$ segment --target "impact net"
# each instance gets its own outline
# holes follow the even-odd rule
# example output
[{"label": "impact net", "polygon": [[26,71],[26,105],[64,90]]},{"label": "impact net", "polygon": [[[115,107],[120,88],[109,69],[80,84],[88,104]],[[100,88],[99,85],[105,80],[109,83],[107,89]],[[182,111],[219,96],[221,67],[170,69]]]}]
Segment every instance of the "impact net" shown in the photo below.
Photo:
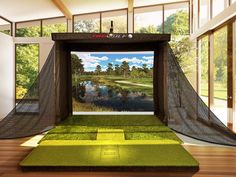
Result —
[{"label": "impact net", "polygon": [[[205,104],[192,87],[181,68],[177,60],[170,47],[168,48],[168,57],[165,62],[167,63],[167,88],[168,86],[167,99],[168,111],[165,112],[166,122],[168,122],[168,126],[175,131],[190,137],[208,142],[226,145],[236,146],[236,135],[221,122]],[[56,68],[55,55],[56,51],[54,46],[47,59],[36,80],[27,93],[16,105],[14,109],[4,118],[0,122],[0,139],[16,138],[29,136],[41,133],[50,129],[56,124],[56,104],[57,96],[55,92],[59,84],[59,79],[55,73]],[[31,99],[33,95],[38,95],[38,99]]]},{"label": "impact net", "polygon": [[178,61],[170,47],[169,46],[168,55],[167,67],[168,72],[167,83],[168,91],[167,95],[168,99],[168,112],[166,113],[166,117],[169,127],[177,132],[196,139],[218,144],[236,146],[236,135],[220,121],[203,101],[200,97],[196,92],[186,77],[179,64]]},{"label": "impact net", "polygon": [[55,90],[54,71],[55,51],[55,47],[53,47],[44,65],[36,79],[28,91],[22,99],[18,102],[14,108],[5,118],[1,119],[0,124],[0,139],[16,138],[29,136],[41,133],[52,128],[55,123]]}]

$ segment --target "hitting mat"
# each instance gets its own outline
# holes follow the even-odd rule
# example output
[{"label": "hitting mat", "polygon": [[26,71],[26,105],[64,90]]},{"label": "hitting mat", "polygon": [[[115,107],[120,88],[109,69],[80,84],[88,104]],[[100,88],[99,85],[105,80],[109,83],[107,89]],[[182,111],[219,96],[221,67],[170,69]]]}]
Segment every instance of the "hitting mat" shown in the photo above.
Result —
[{"label": "hitting mat", "polygon": [[109,168],[112,167],[118,167],[121,169],[127,167],[139,167],[144,168],[146,167],[155,168],[159,170],[164,169],[183,171],[188,170],[194,171],[198,169],[198,163],[181,145],[177,144],[157,144],[153,141],[149,144],[132,144],[132,143],[123,145],[122,142],[116,144],[112,144],[101,145],[93,144],[89,145],[85,143],[84,145],[80,142],[72,141],[57,143],[55,142],[50,145],[50,143],[43,144],[34,149],[20,164],[23,167],[81,167],[80,169],[84,167],[96,167],[94,168],[105,167]]}]

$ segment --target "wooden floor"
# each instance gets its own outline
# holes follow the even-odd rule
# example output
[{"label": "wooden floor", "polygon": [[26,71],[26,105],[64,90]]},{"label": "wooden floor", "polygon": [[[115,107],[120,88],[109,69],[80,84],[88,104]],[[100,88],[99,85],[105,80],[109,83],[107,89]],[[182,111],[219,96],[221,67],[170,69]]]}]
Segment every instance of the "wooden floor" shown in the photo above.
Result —
[{"label": "wooden floor", "polygon": [[159,177],[157,176],[164,177],[187,177],[191,176],[198,177],[236,177],[236,148],[217,147],[195,146],[185,145],[184,147],[199,161],[200,165],[200,171],[194,174],[179,172],[172,173],[168,172],[105,172],[44,172],[40,171],[36,172],[23,172],[18,166],[19,162],[33,149],[30,147],[24,147],[19,145],[29,139],[25,138],[24,139],[10,140],[0,140],[0,177],[63,177],[61,176],[70,177],[78,176],[85,177],[120,177],[150,177]]}]

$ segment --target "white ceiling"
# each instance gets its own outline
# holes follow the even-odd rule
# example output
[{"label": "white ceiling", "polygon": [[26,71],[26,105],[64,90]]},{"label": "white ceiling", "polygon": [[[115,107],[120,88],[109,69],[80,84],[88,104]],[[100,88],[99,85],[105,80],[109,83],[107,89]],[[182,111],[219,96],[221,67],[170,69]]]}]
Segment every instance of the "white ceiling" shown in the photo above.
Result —
[{"label": "white ceiling", "polygon": [[10,20],[15,22],[20,21],[32,20],[33,19],[46,18],[59,16],[63,16],[63,15],[60,10],[58,10],[51,0],[0,0],[0,16],[2,16]]},{"label": "white ceiling", "polygon": [[[0,15],[14,22],[31,20],[45,18],[55,17],[59,16],[63,16],[60,10],[55,6],[51,0],[0,0]],[[124,8],[127,8],[128,4],[128,0],[62,0],[62,1],[72,14],[77,14],[94,12],[112,10]],[[142,6],[154,4],[165,3],[169,2],[184,1],[182,0],[134,0],[134,6]]]},{"label": "white ceiling", "polygon": [[62,0],[63,2],[68,8],[71,12],[73,14],[77,14],[94,12],[110,10],[115,9],[127,8],[128,6],[128,0]]}]

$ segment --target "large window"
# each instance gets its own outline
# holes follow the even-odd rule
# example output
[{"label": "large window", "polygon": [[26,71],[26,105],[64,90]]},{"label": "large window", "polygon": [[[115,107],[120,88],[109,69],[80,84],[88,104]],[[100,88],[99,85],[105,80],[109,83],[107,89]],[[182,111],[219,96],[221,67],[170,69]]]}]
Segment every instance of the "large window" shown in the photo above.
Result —
[{"label": "large window", "polygon": [[199,80],[200,78],[199,87],[199,94],[204,102],[208,105],[208,87],[209,81],[208,76],[209,72],[208,67],[209,69],[208,56],[208,36],[206,36],[202,38],[198,41],[198,50],[199,64]]},{"label": "large window", "polygon": [[180,35],[189,34],[189,4],[187,3],[174,3],[176,4],[164,5],[164,32],[166,33],[170,33],[174,35]]},{"label": "large window", "polygon": [[5,33],[3,34],[11,35],[11,23],[1,18],[0,19],[0,32]]},{"label": "large window", "polygon": [[80,15],[74,16],[74,32],[78,32],[93,33],[99,33],[100,31],[100,14],[98,13],[94,14],[90,14]]},{"label": "large window", "polygon": [[213,61],[213,75],[214,79],[213,88],[213,104],[211,108],[216,115],[221,119],[221,121],[227,125],[227,27],[225,27],[215,32],[214,33],[214,43],[213,47],[214,52]]},{"label": "large window", "polygon": [[199,20],[198,18],[199,22],[199,25],[200,27],[204,25],[210,18],[210,0],[199,0],[200,12],[199,10],[200,15],[199,13]]},{"label": "large window", "polygon": [[27,22],[24,22],[16,23],[16,37],[40,37],[41,35],[41,29],[40,25],[41,27],[40,21],[31,21]]},{"label": "large window", "polygon": [[42,36],[47,37],[51,36],[51,32],[52,33],[67,32],[67,23],[66,18],[56,18],[52,19],[42,20]]},{"label": "large window", "polygon": [[113,32],[116,33],[127,33],[127,10],[118,10],[120,11],[116,11],[106,12],[102,13],[102,32],[105,33],[109,33],[111,25],[111,21],[113,21],[114,28]]},{"label": "large window", "polygon": [[[22,99],[31,87],[35,80],[36,80],[39,70],[39,45],[37,44],[16,44],[16,100]],[[36,86],[35,89],[31,94],[32,95],[27,95],[27,98],[34,99],[38,99],[38,92]]]},{"label": "large window", "polygon": [[212,0],[212,13],[213,17],[217,15],[221,12],[227,7],[228,1],[229,0]]},{"label": "large window", "polygon": [[135,8],[134,11],[134,32],[137,33],[162,33],[163,31],[163,6],[153,6],[151,7],[139,8]]}]

